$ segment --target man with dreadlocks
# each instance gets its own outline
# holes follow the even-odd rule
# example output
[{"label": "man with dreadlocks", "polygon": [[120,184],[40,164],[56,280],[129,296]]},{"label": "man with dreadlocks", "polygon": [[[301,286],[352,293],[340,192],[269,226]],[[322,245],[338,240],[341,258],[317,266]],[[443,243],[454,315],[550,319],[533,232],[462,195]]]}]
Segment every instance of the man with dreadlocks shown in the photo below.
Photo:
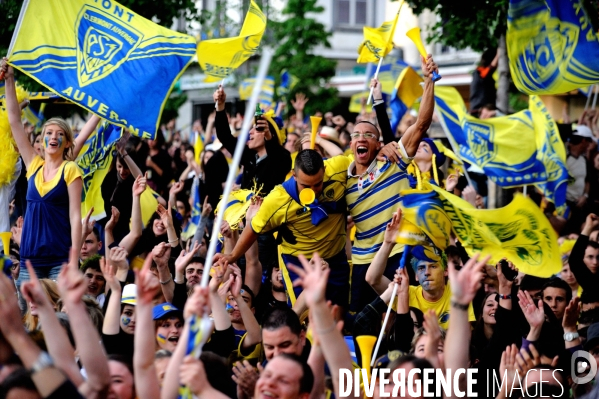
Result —
[{"label": "man with dreadlocks", "polygon": [[[408,128],[399,142],[390,144],[393,151],[382,151],[388,157],[384,162],[376,159],[381,148],[380,133],[376,126],[366,121],[357,123],[351,136],[351,147],[355,160],[349,165],[346,198],[349,211],[356,226],[356,233],[352,253],[352,275],[350,311],[359,312],[377,296],[365,280],[366,272],[375,255],[382,245],[386,225],[390,222],[401,200],[400,191],[410,189],[410,182],[406,170],[418,148],[421,139],[431,124],[434,107],[434,83],[431,78],[432,72],[438,69],[430,54],[426,59],[421,58],[425,82],[419,115],[416,123]],[[390,255],[384,275],[391,279],[399,265],[403,245],[397,245]],[[375,107],[382,102],[375,94]]]}]

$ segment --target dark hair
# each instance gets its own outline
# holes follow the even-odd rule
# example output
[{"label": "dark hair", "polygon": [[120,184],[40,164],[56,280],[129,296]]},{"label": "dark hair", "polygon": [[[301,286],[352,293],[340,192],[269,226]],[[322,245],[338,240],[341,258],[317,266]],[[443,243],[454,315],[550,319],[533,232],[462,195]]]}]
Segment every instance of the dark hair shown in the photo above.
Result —
[{"label": "dark hair", "polygon": [[128,369],[132,376],[134,375],[134,370],[133,365],[131,359],[126,356],[119,354],[110,354],[106,357],[108,361],[114,361],[118,362],[122,364]]},{"label": "dark hair", "polygon": [[289,327],[292,333],[299,336],[302,330],[300,320],[297,314],[290,308],[286,307],[287,308],[273,308],[270,312],[266,313],[263,319],[262,328],[268,330],[275,330],[286,327]]},{"label": "dark hair", "polygon": [[543,289],[544,284],[548,281],[548,279],[529,275],[525,275],[522,279],[519,287],[521,291],[539,290]]},{"label": "dark hair", "polygon": [[205,259],[203,257],[195,256],[190,260],[189,264],[198,263],[202,263],[200,264],[205,265]]},{"label": "dark hair", "polygon": [[[379,136],[379,138],[381,134],[379,129],[376,125],[371,122],[367,120],[362,120],[358,122],[354,125],[354,127],[361,123],[366,123],[374,127]],[[351,139],[351,135],[350,133],[350,137]]]},{"label": "dark hair", "polygon": [[[416,369],[420,371],[419,375],[422,382],[423,382],[423,373],[425,369],[434,369],[434,367],[428,360],[415,357],[414,355],[404,355],[392,361],[388,366],[391,371],[395,370],[407,363],[411,363],[414,369]],[[428,387],[428,392],[436,392],[435,386],[431,387]],[[434,379],[432,379],[432,384],[435,384]],[[421,388],[424,390],[424,387]]]},{"label": "dark hair", "polygon": [[566,304],[567,304],[571,301],[572,297],[572,290],[567,283],[563,280],[559,278],[551,278],[549,281],[544,284],[542,289],[543,297],[545,289],[550,287],[564,290],[566,294]]},{"label": "dark hair", "polygon": [[203,363],[207,379],[212,387],[231,398],[237,397],[235,393],[234,385],[230,383],[230,379],[224,378],[222,377],[226,375],[230,375],[230,370],[227,365],[226,360],[220,356],[207,350],[200,355],[200,359]]},{"label": "dark hair", "polygon": [[599,292],[596,290],[583,290],[580,296],[581,303],[584,304],[599,302]]},{"label": "dark hair", "polygon": [[411,307],[410,305],[409,310],[411,312],[413,312],[416,318],[418,326],[417,325],[418,328],[422,327],[424,320],[424,316],[423,311],[415,307]]},{"label": "dark hair", "polygon": [[282,353],[276,356],[294,362],[300,366],[302,370],[302,376],[299,382],[299,394],[308,393],[312,391],[314,383],[314,376],[312,371],[309,365],[298,356],[294,354]]},{"label": "dark hair", "polygon": [[35,385],[32,380],[29,372],[24,368],[20,367],[15,370],[6,377],[3,381],[0,387],[0,399],[3,399],[7,397],[9,392],[14,388],[19,388],[37,393],[38,391]]},{"label": "dark hair", "polygon": [[579,324],[590,325],[599,322],[599,308],[593,308],[585,311],[581,311],[579,317],[578,322]]},{"label": "dark hair", "polygon": [[587,248],[590,247],[594,249],[599,250],[599,243],[595,241],[588,241]]},{"label": "dark hair", "polygon": [[324,169],[324,163],[322,157],[314,150],[306,149],[298,152],[295,162],[295,166],[294,168],[295,172],[301,171],[309,176],[314,176],[319,172]]},{"label": "dark hair", "polygon": [[497,49],[495,48],[488,48],[483,52],[479,65],[482,67],[486,67],[490,65],[495,57],[497,53]]},{"label": "dark hair", "polygon": [[481,111],[482,109],[486,109],[492,111],[498,110],[497,109],[496,105],[491,103],[487,103],[481,107]]},{"label": "dark hair", "polygon": [[117,161],[122,167],[128,170],[129,170],[129,167],[125,160],[123,156],[120,155],[117,151],[115,161],[115,166]]},{"label": "dark hair", "polygon": [[93,255],[84,261],[79,269],[84,273],[87,269],[91,269],[98,272],[102,273],[101,267],[100,265],[100,261],[102,258],[100,255],[96,254],[97,255]]},{"label": "dark hair", "polygon": [[242,284],[242,286],[241,288],[250,295],[251,303],[252,307],[254,304],[255,299],[255,295],[253,292],[246,284]]}]

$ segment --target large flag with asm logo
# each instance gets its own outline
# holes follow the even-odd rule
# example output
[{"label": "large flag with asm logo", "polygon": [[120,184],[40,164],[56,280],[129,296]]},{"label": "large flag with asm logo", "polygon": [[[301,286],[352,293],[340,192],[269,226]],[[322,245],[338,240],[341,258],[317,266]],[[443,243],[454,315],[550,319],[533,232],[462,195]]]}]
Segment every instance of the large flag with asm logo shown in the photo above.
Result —
[{"label": "large flag with asm logo", "polygon": [[160,26],[142,17],[112,0],[26,0],[23,4],[8,54],[10,64],[59,95],[87,109],[113,124],[127,128],[134,134],[142,137],[153,138],[156,132],[161,112],[175,81],[195,56],[196,42],[193,37]]}]

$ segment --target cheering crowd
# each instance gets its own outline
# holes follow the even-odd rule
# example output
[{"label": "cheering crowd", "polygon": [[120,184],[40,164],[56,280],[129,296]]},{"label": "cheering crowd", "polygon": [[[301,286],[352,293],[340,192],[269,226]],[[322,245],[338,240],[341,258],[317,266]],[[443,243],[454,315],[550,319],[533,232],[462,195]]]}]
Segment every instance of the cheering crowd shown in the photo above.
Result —
[{"label": "cheering crowd", "polygon": [[[124,134],[116,145],[114,161],[101,189],[107,216],[99,221],[81,213],[82,174],[74,161],[101,119],[93,115],[77,136],[62,118],[49,118],[39,132],[22,123],[12,67],[2,61],[6,89],[5,106],[22,165],[11,186],[12,236],[4,273],[0,275],[0,398],[177,398],[182,385],[198,398],[339,398],[340,369],[369,368],[374,342],[357,338],[379,336],[391,297],[396,296],[372,369],[410,370],[475,368],[479,371],[475,390],[479,397],[508,397],[509,390],[489,394],[490,371],[507,378],[504,383],[521,389],[510,397],[599,397],[594,380],[582,383],[572,373],[593,373],[587,369],[573,370],[572,353],[583,349],[599,361],[599,218],[596,214],[597,152],[596,119],[587,115],[572,136],[570,156],[585,163],[580,199],[561,241],[563,270],[551,279],[521,274],[508,259],[495,266],[484,252],[470,257],[456,239],[445,251],[397,244],[402,231],[401,190],[415,189],[422,179],[460,196],[479,208],[486,202],[449,161],[452,152],[426,135],[433,119],[435,63],[430,55],[422,61],[424,92],[417,117],[407,113],[396,132],[391,130],[379,82],[374,78],[373,113],[364,111],[352,122],[326,111],[312,150],[310,130],[303,111],[309,99],[299,94],[292,102],[295,112],[284,121],[276,111],[257,115],[239,165],[230,164],[242,120],[227,114],[225,92],[221,86],[214,93],[216,109],[204,128],[198,120],[188,138],[166,125],[151,141]],[[229,168],[239,170],[235,189],[248,194],[235,221],[225,216],[218,237],[211,236],[216,213],[232,201],[221,198]],[[213,320],[199,359],[188,354],[193,316]],[[159,206],[144,226],[140,196],[150,188],[157,194]],[[205,270],[205,258],[211,240],[220,241],[211,271]],[[395,386],[390,382],[375,385],[372,398],[388,397]],[[549,213],[557,230],[565,223]],[[197,139],[204,143],[202,154],[195,154]],[[204,273],[210,273],[207,288],[200,285]],[[192,211],[202,213],[196,227]],[[198,184],[201,197],[193,199]],[[556,372],[541,375],[540,368]]]}]

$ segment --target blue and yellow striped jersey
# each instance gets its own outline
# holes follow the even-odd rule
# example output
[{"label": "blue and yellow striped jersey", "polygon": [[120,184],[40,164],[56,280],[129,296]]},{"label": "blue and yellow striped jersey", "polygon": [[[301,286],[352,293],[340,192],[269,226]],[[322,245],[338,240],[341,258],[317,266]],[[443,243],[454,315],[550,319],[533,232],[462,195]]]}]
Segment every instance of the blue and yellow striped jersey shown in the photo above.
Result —
[{"label": "blue and yellow striped jersey", "polygon": [[[352,162],[348,169],[348,187],[346,193],[346,199],[349,211],[356,226],[356,233],[352,251],[352,264],[370,264],[382,244],[387,223],[391,220],[401,201],[400,191],[411,188],[406,174],[407,164],[402,160],[397,164],[390,162],[383,162],[375,160],[364,174],[360,176],[353,175],[354,163]],[[396,245],[390,255],[394,255],[403,251],[403,245]]]},{"label": "blue and yellow striped jersey", "polygon": [[[283,254],[295,256],[302,254],[310,258],[317,251],[322,258],[330,258],[342,251],[345,246],[346,226],[346,212],[330,213],[327,218],[317,225],[312,224],[311,211],[294,200],[291,197],[281,185],[277,185],[265,198],[259,210],[251,222],[252,229],[259,234],[278,229],[279,235],[282,239],[281,248]],[[318,199],[320,203],[344,201],[347,179],[347,169],[350,162],[347,157],[341,155],[323,161],[325,166],[323,191]]]}]

